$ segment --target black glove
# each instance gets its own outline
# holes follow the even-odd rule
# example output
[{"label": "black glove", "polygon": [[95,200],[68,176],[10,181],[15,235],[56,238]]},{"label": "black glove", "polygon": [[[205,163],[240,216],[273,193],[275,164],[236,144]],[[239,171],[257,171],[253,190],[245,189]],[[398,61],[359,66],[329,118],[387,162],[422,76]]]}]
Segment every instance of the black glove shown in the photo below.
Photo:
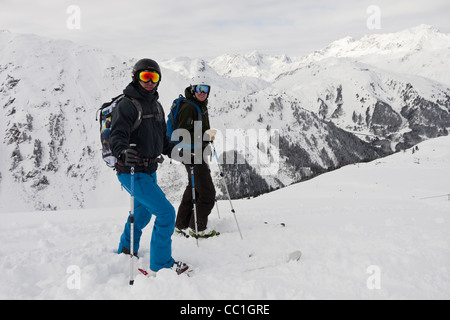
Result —
[{"label": "black glove", "polygon": [[119,156],[119,160],[123,165],[128,166],[134,166],[138,164],[140,160],[138,156],[138,154],[137,150],[129,148],[130,149],[126,149],[122,150]]}]

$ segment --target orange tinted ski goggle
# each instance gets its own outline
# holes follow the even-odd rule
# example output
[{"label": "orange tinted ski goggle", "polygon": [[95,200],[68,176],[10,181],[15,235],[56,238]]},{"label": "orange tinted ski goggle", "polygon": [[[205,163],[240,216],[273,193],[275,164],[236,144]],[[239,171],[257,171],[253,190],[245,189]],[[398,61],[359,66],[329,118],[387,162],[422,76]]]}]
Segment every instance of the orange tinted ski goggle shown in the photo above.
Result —
[{"label": "orange tinted ski goggle", "polygon": [[160,80],[160,76],[157,72],[149,71],[143,71],[139,73],[139,78],[141,82],[147,83],[151,81],[151,82],[155,84],[159,82]]}]

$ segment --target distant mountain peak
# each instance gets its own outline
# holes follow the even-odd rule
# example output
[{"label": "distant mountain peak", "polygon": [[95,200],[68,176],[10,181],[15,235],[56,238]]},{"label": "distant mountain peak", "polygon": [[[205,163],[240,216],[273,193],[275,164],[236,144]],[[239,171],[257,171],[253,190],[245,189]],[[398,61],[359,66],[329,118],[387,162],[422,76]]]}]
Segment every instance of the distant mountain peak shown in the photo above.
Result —
[{"label": "distant mountain peak", "polygon": [[437,28],[431,25],[425,24],[421,24],[415,27],[412,27],[405,30],[416,31],[425,31],[435,33],[440,33],[440,30]]},{"label": "distant mountain peak", "polygon": [[322,49],[315,52],[308,56],[309,58],[318,59],[333,57],[360,57],[373,54],[382,55],[389,55],[401,53],[410,53],[411,51],[424,50],[429,51],[439,49],[444,49],[450,47],[450,35],[442,33],[435,27],[424,24],[393,33],[383,33],[366,35],[357,41],[351,37],[345,37],[335,41]]}]

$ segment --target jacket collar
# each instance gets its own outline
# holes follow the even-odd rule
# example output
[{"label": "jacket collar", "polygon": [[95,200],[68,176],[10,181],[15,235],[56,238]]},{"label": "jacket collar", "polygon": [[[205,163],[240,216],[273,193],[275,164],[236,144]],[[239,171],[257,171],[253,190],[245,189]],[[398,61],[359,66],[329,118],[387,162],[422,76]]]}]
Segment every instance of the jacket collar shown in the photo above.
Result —
[{"label": "jacket collar", "polygon": [[159,97],[159,95],[156,87],[153,91],[148,91],[143,88],[138,84],[137,85],[133,82],[131,82],[125,89],[123,92],[126,95],[133,98],[148,101],[152,103],[152,102],[156,101]]}]

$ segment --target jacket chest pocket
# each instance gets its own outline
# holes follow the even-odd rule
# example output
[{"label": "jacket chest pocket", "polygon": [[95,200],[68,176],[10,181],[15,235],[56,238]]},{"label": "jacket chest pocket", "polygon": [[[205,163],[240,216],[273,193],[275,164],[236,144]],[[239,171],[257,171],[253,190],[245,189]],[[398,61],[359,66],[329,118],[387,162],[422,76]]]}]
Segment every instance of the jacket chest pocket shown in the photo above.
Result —
[{"label": "jacket chest pocket", "polygon": [[153,121],[158,123],[162,122],[163,118],[161,114],[157,113],[158,114],[144,114],[142,117],[143,120],[147,119],[151,119]]},{"label": "jacket chest pocket", "polygon": [[156,104],[156,108],[151,111],[151,113],[147,114],[144,113],[142,116],[142,119],[151,119],[151,121],[153,121],[159,124],[160,123],[164,120],[164,113],[162,109],[162,107],[158,101]]}]

